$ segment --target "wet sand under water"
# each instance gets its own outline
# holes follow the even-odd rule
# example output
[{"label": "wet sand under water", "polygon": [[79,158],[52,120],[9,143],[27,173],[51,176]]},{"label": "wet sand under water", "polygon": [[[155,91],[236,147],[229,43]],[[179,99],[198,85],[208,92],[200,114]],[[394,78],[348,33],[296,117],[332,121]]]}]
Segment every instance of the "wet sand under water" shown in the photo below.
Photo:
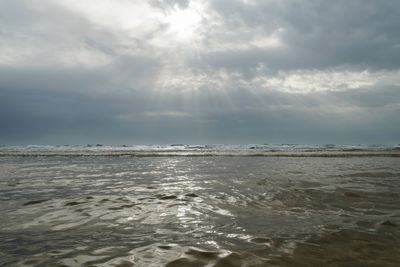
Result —
[{"label": "wet sand under water", "polygon": [[0,230],[0,265],[11,266],[220,266],[400,266],[400,159],[372,157],[335,158],[213,157],[193,157],[117,158],[103,157],[71,158],[67,157],[43,158],[4,157],[0,159]]}]

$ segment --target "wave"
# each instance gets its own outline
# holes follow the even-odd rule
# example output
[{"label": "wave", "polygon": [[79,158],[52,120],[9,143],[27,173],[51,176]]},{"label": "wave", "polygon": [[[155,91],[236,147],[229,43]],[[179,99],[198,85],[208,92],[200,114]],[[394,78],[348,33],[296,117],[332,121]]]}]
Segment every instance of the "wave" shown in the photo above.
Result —
[{"label": "wave", "polygon": [[73,145],[51,146],[27,145],[29,146],[10,146],[4,145],[0,146],[0,157],[85,157],[101,156],[104,157],[210,157],[214,156],[245,157],[347,157],[383,156],[388,157],[398,157],[400,154],[400,146],[372,145],[337,145],[333,144],[315,145],[281,144],[258,144],[236,145],[206,144],[194,145],[177,144],[167,145],[140,145],[130,146],[126,145],[110,146],[99,144],[93,145]]},{"label": "wave", "polygon": [[343,153],[317,153],[313,152],[307,153],[273,153],[257,153],[251,154],[239,153],[235,154],[231,153],[0,153],[0,157],[76,157],[116,157],[114,158],[123,157],[141,158],[148,157],[304,157],[314,157],[337,158],[362,157],[400,157],[400,153],[375,152],[367,153],[366,152],[360,153],[353,153],[349,152]]}]

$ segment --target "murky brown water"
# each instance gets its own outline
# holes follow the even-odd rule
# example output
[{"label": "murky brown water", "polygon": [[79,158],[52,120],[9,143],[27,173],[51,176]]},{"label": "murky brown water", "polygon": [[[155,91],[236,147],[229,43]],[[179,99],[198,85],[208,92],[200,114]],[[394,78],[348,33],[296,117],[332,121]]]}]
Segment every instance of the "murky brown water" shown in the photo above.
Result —
[{"label": "murky brown water", "polygon": [[309,157],[148,157],[142,158],[126,157],[4,157],[0,158],[0,265],[11,266],[240,266],[400,266],[400,158],[382,157]]}]

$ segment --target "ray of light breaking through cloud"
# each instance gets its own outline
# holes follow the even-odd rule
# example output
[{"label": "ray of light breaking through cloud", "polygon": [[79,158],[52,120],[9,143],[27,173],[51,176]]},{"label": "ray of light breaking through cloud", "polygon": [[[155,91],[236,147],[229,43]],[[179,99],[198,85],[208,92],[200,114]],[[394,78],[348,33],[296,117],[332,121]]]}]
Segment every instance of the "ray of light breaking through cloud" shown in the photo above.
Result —
[{"label": "ray of light breaking through cloud", "polygon": [[118,1],[104,0],[67,1],[55,0],[0,0],[0,144],[130,143],[261,143],[278,142],[303,143],[399,143],[400,133],[400,2],[387,0],[323,1],[298,0],[294,1],[218,0],[197,1],[181,0]]}]

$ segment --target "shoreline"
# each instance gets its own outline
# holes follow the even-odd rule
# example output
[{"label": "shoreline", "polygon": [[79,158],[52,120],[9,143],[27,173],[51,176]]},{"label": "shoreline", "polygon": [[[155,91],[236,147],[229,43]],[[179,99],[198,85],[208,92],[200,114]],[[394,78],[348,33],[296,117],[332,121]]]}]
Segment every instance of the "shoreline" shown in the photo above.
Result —
[{"label": "shoreline", "polygon": [[198,153],[0,153],[0,158],[13,157],[33,157],[31,158],[39,157],[43,158],[50,157],[72,157],[76,158],[81,157],[130,157],[134,158],[149,157],[291,157],[308,158],[306,157],[315,158],[337,158],[370,157],[400,157],[400,152],[394,152],[342,152],[338,153],[332,152],[333,153],[319,152],[300,152],[296,153],[290,152],[285,153],[279,152],[241,154],[239,153]]}]

